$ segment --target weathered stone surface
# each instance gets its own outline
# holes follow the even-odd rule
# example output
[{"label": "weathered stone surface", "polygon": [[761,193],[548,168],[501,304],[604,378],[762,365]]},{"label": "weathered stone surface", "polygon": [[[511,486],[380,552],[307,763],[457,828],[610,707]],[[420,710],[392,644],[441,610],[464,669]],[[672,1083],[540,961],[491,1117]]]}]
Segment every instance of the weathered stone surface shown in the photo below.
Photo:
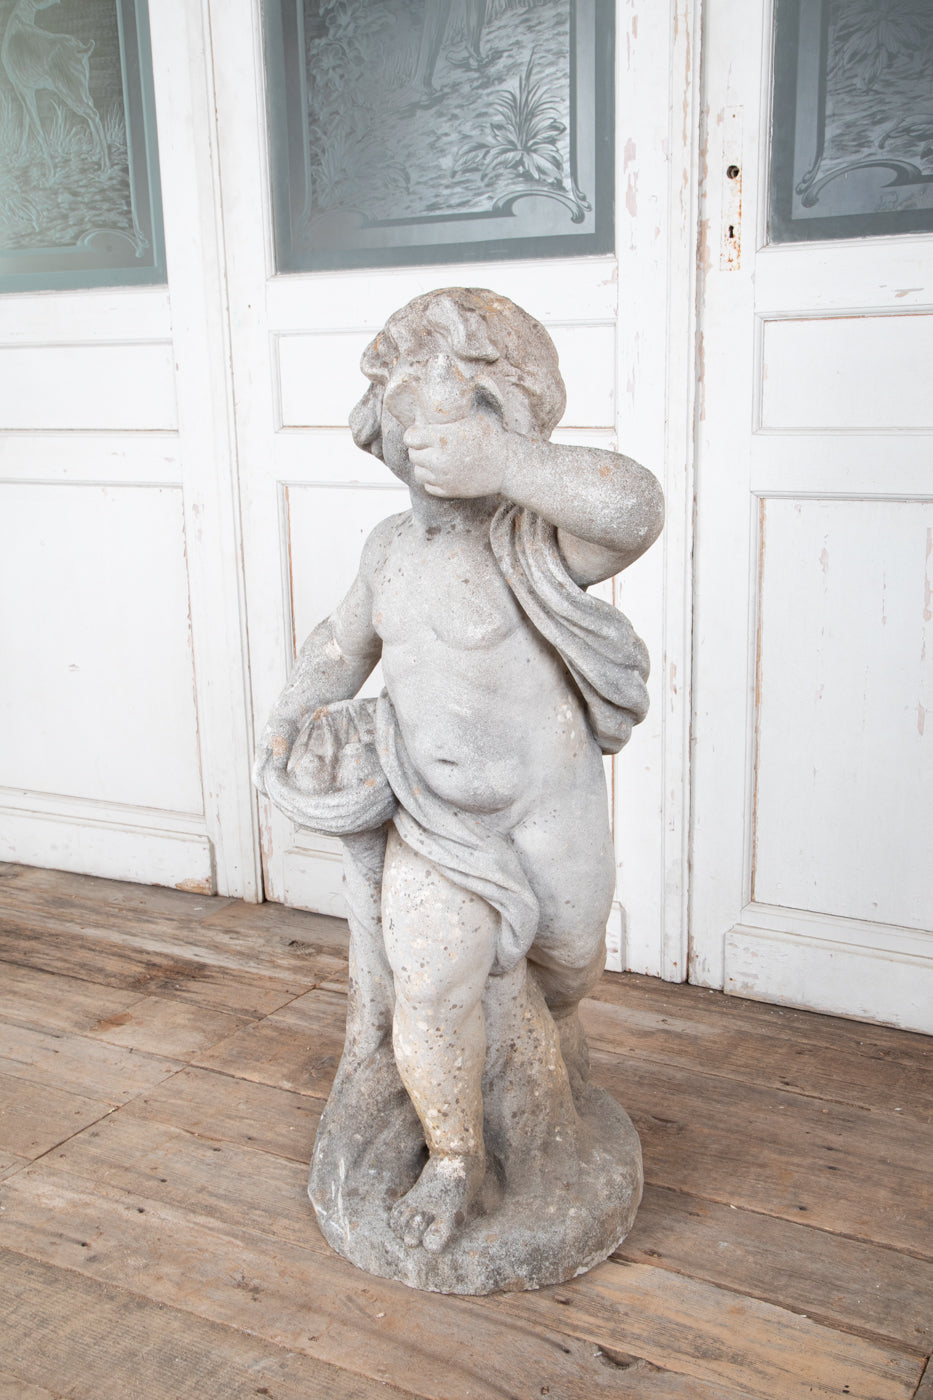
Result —
[{"label": "weathered stone surface", "polygon": [[[365,544],[358,580],[336,612],[311,634],[266,728],[257,758],[256,782],[297,824],[343,838],[351,936],[351,989],[345,1053],[318,1135],[309,1188],[322,1230],[335,1249],[367,1270],[431,1290],[472,1293],[535,1287],[572,1277],[608,1255],[631,1227],[643,1183],[639,1142],[625,1111],[587,1081],[589,1059],[576,1008],[602,971],[615,872],[601,756],[621,748],[647,709],[647,654],[625,618],[585,589],[630,564],[656,537],[662,522],[661,494],[652,474],[618,453],[549,443],[565,401],[554,348],[542,326],[505,299],[485,290],[452,289],[421,296],[394,316],[362,357],[371,385],[350,418],[354,438],[410,486],[411,510],[380,524]],[[378,700],[353,699],[380,657],[387,688]]]}]

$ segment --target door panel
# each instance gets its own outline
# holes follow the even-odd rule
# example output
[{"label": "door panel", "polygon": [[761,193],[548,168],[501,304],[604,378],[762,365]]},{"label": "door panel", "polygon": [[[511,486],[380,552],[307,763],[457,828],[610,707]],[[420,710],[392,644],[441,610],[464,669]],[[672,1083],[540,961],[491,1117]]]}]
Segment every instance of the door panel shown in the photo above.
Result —
[{"label": "door panel", "polygon": [[933,807],[928,798],[926,716],[933,706],[933,642],[926,591],[933,526],[933,502],[774,498],[762,501],[762,558],[758,660],[759,703],[754,828],[753,901],[921,930],[929,924]]},{"label": "door panel", "polygon": [[5,427],[11,430],[63,430],[78,431],[177,430],[177,421],[172,344],[167,340],[140,344],[133,341],[107,344],[21,345],[0,350],[0,414]]},{"label": "door panel", "polygon": [[5,610],[3,657],[19,681],[0,730],[0,761],[8,786],[74,794],[96,801],[198,814],[202,810],[180,489],[167,487],[8,484],[2,488],[3,509],[0,515],[0,592],[19,603]]},{"label": "door panel", "polygon": [[820,429],[827,431],[933,428],[933,396],[928,391],[928,371],[933,362],[933,316],[914,315],[761,319],[759,430]]},{"label": "door panel", "polygon": [[119,290],[5,295],[0,450],[1,591],[0,644],[4,670],[0,751],[0,837],[4,859],[208,890],[213,884],[212,852],[204,821],[186,559],[186,540],[169,301],[164,290]]}]

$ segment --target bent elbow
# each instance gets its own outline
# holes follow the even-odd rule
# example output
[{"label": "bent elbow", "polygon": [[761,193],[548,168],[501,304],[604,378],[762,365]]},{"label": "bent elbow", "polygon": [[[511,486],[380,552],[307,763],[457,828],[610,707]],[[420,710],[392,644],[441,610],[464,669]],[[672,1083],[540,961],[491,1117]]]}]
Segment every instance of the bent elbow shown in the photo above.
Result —
[{"label": "bent elbow", "polygon": [[649,487],[646,497],[644,513],[644,541],[643,548],[647,549],[661,534],[665,521],[665,504],[663,492],[660,483],[653,474],[649,473]]},{"label": "bent elbow", "polygon": [[641,468],[642,477],[633,501],[630,497],[626,514],[626,543],[630,551],[630,560],[636,558],[646,551],[658,538],[663,528],[665,517],[665,506],[663,493],[657,478],[645,468]]}]

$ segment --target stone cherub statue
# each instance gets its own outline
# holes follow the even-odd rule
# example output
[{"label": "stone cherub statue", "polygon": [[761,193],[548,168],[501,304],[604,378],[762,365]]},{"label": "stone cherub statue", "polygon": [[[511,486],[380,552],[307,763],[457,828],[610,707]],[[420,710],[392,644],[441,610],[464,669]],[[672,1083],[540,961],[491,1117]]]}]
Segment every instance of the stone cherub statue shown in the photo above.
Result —
[{"label": "stone cherub statue", "polygon": [[[378,524],[364,546],[358,577],[342,603],[308,638],[264,732],[256,762],[256,784],[300,826],[343,837],[351,939],[351,979],[346,1048],[318,1134],[309,1188],[324,1235],[335,1249],[367,1270],[438,1291],[475,1293],[538,1286],[572,1277],[607,1256],[629,1229],[641,1195],[641,1149],[629,1119],[607,1094],[588,1083],[588,1057],[577,1006],[601,975],[615,874],[602,756],[618,750],[647,710],[647,653],[624,616],[584,590],[631,564],[658,536],[664,515],[660,487],[649,471],[615,452],[549,442],[566,402],[555,349],[543,326],[505,298],[485,290],[448,289],[421,296],[393,316],[362,356],[370,386],[350,417],[353,437],[410,487],[411,509]],[[353,699],[381,658],[386,689],[378,699]]]}]

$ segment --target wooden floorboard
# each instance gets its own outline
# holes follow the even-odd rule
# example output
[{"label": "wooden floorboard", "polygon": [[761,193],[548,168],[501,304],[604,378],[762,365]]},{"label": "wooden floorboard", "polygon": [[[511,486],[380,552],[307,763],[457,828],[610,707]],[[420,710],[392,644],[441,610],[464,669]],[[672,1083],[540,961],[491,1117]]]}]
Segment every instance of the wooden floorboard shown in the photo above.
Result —
[{"label": "wooden floorboard", "polygon": [[103,1043],[85,1036],[66,1033],[48,1033],[12,1023],[0,1022],[0,1072],[48,1088],[90,1094],[115,1106],[125,1103],[178,1072],[179,1060]]},{"label": "wooden floorboard", "polygon": [[915,1395],[914,1400],[933,1400],[933,1361],[927,1363],[927,1367]]},{"label": "wooden floorboard", "polygon": [[17,1155],[7,1151],[0,1151],[0,1181],[20,1170],[28,1164],[28,1159]]},{"label": "wooden floorboard", "polygon": [[630,1054],[689,1070],[699,1066],[752,1085],[793,1091],[823,1100],[876,1109],[882,1104],[933,1123],[933,1038],[731,998],[697,988],[671,987],[648,999],[633,977],[605,978],[596,998],[584,1002],[584,1018],[590,1044],[617,1054]]},{"label": "wooden floorboard", "polygon": [[[89,965],[93,965],[95,982],[112,988],[169,997],[236,1014],[263,1015],[321,982],[345,971],[346,960],[331,955],[290,957],[292,975],[276,967],[270,959],[256,958],[252,967],[227,953],[227,964],[211,961],[216,956],[209,940],[205,940],[187,956],[181,956],[177,943],[185,936],[180,930],[174,934],[175,948],[143,950],[129,941],[121,944],[112,933],[106,937],[90,937],[77,928],[73,930],[45,929],[41,942],[32,942],[36,932],[25,913],[15,920],[8,918],[0,934],[0,958],[23,967],[60,975],[68,973],[79,979],[86,976]],[[76,944],[75,934],[80,934],[80,946]]]},{"label": "wooden floorboard", "polygon": [[92,1279],[2,1251],[0,1262],[6,1287],[0,1309],[4,1359],[0,1369],[0,1395],[26,1400],[44,1395],[93,1396],[97,1400],[176,1400],[181,1395],[213,1400],[255,1400],[256,1396],[275,1396],[277,1400],[303,1400],[316,1395],[342,1400],[390,1400],[401,1393],[381,1384],[276,1347],[237,1330],[207,1323],[193,1314],[98,1284]]},{"label": "wooden floorboard", "polygon": [[585,1010],[595,1076],[629,1109],[642,1137],[648,1186],[634,1230],[613,1258],[572,1283],[534,1293],[470,1299],[421,1294],[360,1272],[329,1251],[318,1231],[304,1189],[314,1134],[341,1053],[347,973],[346,926],[322,916],[14,866],[0,866],[0,1400],[214,1397],[369,1397],[708,1400],[933,1400],[933,1040],[884,1028],[761,1005],[632,976],[606,976]]},{"label": "wooden floorboard", "polygon": [[772,1302],[835,1326],[926,1352],[933,1350],[933,1263],[897,1251],[822,1231],[817,1237],[809,1227],[662,1188],[648,1186],[634,1229],[614,1257],[664,1268]]}]

